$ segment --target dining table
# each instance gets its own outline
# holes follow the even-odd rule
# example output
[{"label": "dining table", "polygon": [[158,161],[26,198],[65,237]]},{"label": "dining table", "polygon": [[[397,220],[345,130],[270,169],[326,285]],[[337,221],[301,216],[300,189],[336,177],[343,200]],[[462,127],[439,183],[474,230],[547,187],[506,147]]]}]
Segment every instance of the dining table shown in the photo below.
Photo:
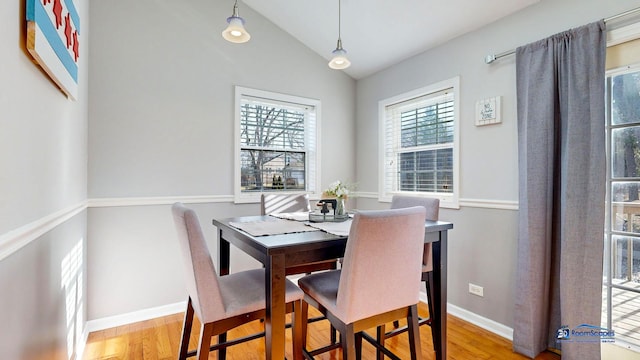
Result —
[{"label": "dining table", "polygon": [[[285,337],[286,321],[285,298],[285,276],[292,273],[288,269],[303,268],[305,264],[315,263],[343,257],[348,239],[348,230],[331,231],[336,224],[322,223],[314,225],[326,225],[323,230],[313,227],[314,223],[304,222],[268,215],[235,217],[211,220],[217,229],[218,235],[218,256],[219,272],[222,277],[230,272],[230,250],[232,245],[263,264],[265,271],[266,314],[264,319],[266,360],[285,360]],[[447,287],[447,232],[454,227],[451,222],[437,221],[425,221],[425,243],[431,242],[434,270],[434,291],[433,302],[434,314],[430,314],[432,329],[435,335],[434,348],[436,360],[446,359]],[[303,359],[302,354],[293,354],[295,360]]]}]

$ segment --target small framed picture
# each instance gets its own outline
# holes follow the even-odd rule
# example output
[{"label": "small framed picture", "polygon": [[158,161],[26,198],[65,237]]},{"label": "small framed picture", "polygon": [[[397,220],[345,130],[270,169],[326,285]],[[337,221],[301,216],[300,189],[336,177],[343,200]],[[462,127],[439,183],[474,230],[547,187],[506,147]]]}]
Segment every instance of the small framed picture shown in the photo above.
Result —
[{"label": "small framed picture", "polygon": [[500,114],[501,106],[501,96],[490,98],[477,101],[476,106],[476,115],[475,126],[481,126],[501,123],[501,118]]}]

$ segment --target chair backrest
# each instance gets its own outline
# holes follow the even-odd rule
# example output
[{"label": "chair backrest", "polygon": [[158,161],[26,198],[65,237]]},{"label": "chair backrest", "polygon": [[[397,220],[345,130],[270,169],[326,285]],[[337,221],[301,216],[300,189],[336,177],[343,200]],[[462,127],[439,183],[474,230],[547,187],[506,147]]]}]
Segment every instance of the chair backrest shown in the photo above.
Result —
[{"label": "chair backrest", "polygon": [[[358,212],[354,217],[345,251],[336,303],[337,316],[348,323],[388,311],[418,303],[420,290],[425,211],[424,207],[410,207],[412,208]],[[389,241],[390,237],[397,241]]]},{"label": "chair backrest", "polygon": [[273,213],[309,212],[310,210],[309,200],[307,194],[299,194],[295,195],[283,194],[262,194],[261,199],[261,215],[267,215]]},{"label": "chair backrest", "polygon": [[413,196],[401,195],[394,195],[392,198],[391,209],[406,208],[406,207],[421,206],[425,207],[426,211],[426,216],[425,220],[438,220],[439,216],[439,199],[433,198]]},{"label": "chair backrest", "polygon": [[[439,218],[439,199],[433,198],[402,195],[394,195],[392,198],[391,209],[403,208],[417,206],[423,206],[426,210],[426,220],[432,220],[437,221]],[[433,244],[429,243],[424,244],[423,259],[424,269],[427,271],[431,271],[433,267],[433,262],[431,253]]]},{"label": "chair backrest", "polygon": [[187,208],[182,203],[175,203],[172,207],[172,211],[179,241],[185,274],[187,292],[191,299],[194,310],[201,322],[208,322],[222,318],[224,314],[224,305],[220,291],[217,274],[196,213],[192,210]]}]

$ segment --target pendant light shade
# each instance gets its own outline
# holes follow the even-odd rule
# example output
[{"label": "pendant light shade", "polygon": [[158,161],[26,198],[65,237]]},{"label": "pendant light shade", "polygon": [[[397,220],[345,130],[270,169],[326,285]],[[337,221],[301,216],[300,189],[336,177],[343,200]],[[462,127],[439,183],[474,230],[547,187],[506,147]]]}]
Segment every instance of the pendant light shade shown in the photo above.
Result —
[{"label": "pendant light shade", "polygon": [[238,9],[237,0],[236,0],[233,9],[233,13],[231,17],[227,18],[228,27],[222,32],[223,38],[228,41],[234,43],[244,43],[248,41],[251,37],[244,27],[245,21],[243,18],[238,15]]},{"label": "pendant light shade", "polygon": [[346,55],[347,51],[342,48],[341,40],[339,38],[336,49],[332,52],[333,56],[329,63],[329,67],[333,69],[339,70],[348,68],[351,64]]},{"label": "pendant light shade", "polygon": [[333,54],[332,58],[328,64],[330,68],[340,70],[348,68],[352,63],[347,59],[346,55],[347,51],[342,48],[341,33],[341,1],[339,0],[339,6],[338,33],[338,37],[336,49],[331,53]]}]

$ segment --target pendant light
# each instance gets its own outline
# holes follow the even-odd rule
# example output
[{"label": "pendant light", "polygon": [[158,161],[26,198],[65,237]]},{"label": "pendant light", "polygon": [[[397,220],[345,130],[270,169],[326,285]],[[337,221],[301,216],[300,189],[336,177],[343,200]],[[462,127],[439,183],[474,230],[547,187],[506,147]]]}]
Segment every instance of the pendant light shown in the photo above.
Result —
[{"label": "pendant light", "polygon": [[237,0],[235,0],[232,17],[227,18],[228,27],[222,32],[223,38],[228,41],[234,43],[243,43],[248,42],[251,36],[244,27],[245,20],[238,15],[238,7]]},{"label": "pendant light", "polygon": [[348,68],[351,64],[349,60],[347,59],[346,55],[347,51],[342,48],[341,33],[341,0],[339,0],[339,6],[338,33],[337,48],[332,52],[333,56],[331,60],[328,64],[330,68],[339,70]]}]

